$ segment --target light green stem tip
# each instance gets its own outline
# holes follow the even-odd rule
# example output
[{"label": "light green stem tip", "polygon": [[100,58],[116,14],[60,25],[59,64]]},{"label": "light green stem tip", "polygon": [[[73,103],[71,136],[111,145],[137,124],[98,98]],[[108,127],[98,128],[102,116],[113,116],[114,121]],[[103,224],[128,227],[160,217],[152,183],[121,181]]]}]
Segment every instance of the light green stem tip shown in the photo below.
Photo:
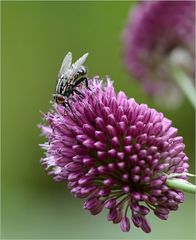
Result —
[{"label": "light green stem tip", "polygon": [[172,179],[167,179],[166,182],[167,186],[171,188],[172,189],[177,189],[181,190],[185,192],[192,193],[196,193],[196,186],[193,184],[192,184],[185,180],[176,178],[170,178]]},{"label": "light green stem tip", "polygon": [[196,91],[194,86],[191,80],[190,79],[182,69],[176,67],[176,68],[171,69],[173,76],[174,79],[187,97],[194,108],[196,108]]}]

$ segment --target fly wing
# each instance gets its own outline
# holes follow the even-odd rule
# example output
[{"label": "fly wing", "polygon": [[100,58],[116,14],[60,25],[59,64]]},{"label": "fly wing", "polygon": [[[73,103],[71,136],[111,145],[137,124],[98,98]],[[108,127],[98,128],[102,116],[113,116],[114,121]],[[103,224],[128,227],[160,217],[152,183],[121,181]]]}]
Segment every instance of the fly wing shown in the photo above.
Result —
[{"label": "fly wing", "polygon": [[86,60],[88,56],[88,53],[85,54],[74,63],[72,65],[73,72],[76,73],[78,70],[83,64]]},{"label": "fly wing", "polygon": [[72,60],[72,53],[70,52],[68,52],[64,58],[64,59],[61,66],[58,76],[59,79],[71,66]]}]

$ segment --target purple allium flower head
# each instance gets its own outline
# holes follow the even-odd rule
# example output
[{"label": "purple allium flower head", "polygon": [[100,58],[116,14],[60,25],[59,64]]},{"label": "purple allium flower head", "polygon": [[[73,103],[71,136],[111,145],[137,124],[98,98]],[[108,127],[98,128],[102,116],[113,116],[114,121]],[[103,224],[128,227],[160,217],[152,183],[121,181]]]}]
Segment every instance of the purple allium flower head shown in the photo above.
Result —
[{"label": "purple allium flower head", "polygon": [[129,72],[133,74],[136,79],[140,80],[144,88],[145,92],[154,97],[161,104],[169,107],[178,105],[182,97],[180,90],[172,78],[169,67],[171,65],[183,68],[184,70],[191,79],[194,79],[195,69],[195,45],[195,1],[144,1],[131,10],[129,20],[123,35],[124,49],[124,60]]},{"label": "purple allium flower head", "polygon": [[[136,103],[134,99],[128,99],[123,92],[115,93],[112,83],[108,78],[106,85],[97,77],[89,81],[90,91],[81,86],[81,91],[86,98],[80,101],[77,95],[72,102],[72,111],[66,109],[62,106],[54,104],[54,110],[44,114],[44,118],[47,124],[40,126],[43,134],[48,138],[47,142],[41,145],[46,152],[46,156],[40,161],[51,176],[52,175],[55,181],[66,181],[70,190],[76,197],[85,199],[84,208],[94,215],[98,214],[105,208],[109,209],[107,219],[115,223],[119,223],[122,231],[129,231],[131,227],[131,222],[137,227],[148,233],[151,229],[146,217],[151,209],[159,219],[167,220],[170,210],[177,210],[178,204],[184,201],[184,196],[182,192],[178,190],[172,190],[167,187],[166,182],[167,175],[187,172],[188,166],[188,159],[183,151],[185,146],[184,146],[182,137],[177,135],[177,129],[172,126],[172,122],[154,109],[150,109],[147,105]],[[178,174],[178,178],[185,178]]]}]

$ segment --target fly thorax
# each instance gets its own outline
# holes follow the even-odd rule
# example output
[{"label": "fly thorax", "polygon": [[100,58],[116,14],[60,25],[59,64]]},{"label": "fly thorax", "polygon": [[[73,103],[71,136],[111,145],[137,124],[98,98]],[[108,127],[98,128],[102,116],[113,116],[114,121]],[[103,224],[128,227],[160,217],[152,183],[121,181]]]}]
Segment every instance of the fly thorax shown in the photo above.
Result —
[{"label": "fly thorax", "polygon": [[66,86],[67,79],[63,77],[61,77],[58,81],[57,85],[56,90],[57,93],[62,94],[63,93]]}]

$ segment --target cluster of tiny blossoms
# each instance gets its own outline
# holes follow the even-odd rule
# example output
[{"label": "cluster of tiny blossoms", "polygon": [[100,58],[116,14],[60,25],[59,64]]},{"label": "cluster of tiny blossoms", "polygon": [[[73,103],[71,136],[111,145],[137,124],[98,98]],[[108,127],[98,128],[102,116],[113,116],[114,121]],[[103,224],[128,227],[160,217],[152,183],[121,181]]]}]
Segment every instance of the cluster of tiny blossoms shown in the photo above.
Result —
[{"label": "cluster of tiny blossoms", "polygon": [[[182,173],[187,172],[188,166],[187,157],[183,151],[184,149],[183,138],[177,135],[177,129],[172,126],[172,122],[166,118],[160,113],[144,104],[137,104],[134,99],[128,99],[123,92],[115,93],[112,83],[108,78],[105,84],[97,76],[95,78],[89,81],[90,91],[83,87],[79,90],[84,94],[85,98],[81,101],[76,95],[71,103],[72,111],[60,105],[54,104],[54,109],[42,116],[47,123],[40,126],[43,135],[47,137],[47,142],[41,145],[45,152],[45,156],[41,161],[42,164],[55,181],[67,181],[69,189],[77,198],[85,198],[84,208],[88,210],[91,214],[95,215],[101,212],[103,208],[108,208],[108,214],[107,219],[115,223],[120,223],[121,230],[125,232],[130,230],[131,222],[137,227],[148,233],[152,230],[147,220],[146,216],[151,209],[156,216],[161,219],[166,220],[170,211],[178,209],[178,204],[184,202],[184,195],[181,191],[169,189],[165,182],[168,175],[175,173]],[[179,176],[176,178],[184,178]]]},{"label": "cluster of tiny blossoms", "polygon": [[144,91],[153,97],[163,105],[167,107],[176,106],[179,104],[182,97],[180,90],[173,80],[170,70],[170,66],[177,66],[184,70],[193,81],[195,72],[195,1],[143,1],[130,11],[130,16],[123,35],[124,51],[124,58],[125,64],[128,70],[136,79],[140,81],[144,89]]}]

